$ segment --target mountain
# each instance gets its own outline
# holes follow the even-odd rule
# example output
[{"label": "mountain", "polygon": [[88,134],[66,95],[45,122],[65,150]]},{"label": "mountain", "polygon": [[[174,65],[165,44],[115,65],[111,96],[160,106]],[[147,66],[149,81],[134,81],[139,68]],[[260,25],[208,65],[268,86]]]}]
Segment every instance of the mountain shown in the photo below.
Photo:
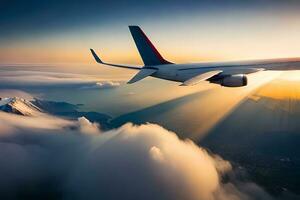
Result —
[{"label": "mountain", "polygon": [[58,116],[73,120],[77,120],[80,117],[85,117],[92,122],[96,122],[101,124],[101,128],[104,130],[110,129],[111,127],[110,121],[112,117],[103,113],[91,112],[82,112],[77,110],[79,106],[65,102],[59,102],[36,99],[30,101],[22,98],[16,97],[10,97],[8,98],[0,98],[0,111],[26,116],[38,116],[42,114],[42,113],[46,113],[52,115]]},{"label": "mountain", "polygon": [[84,117],[88,119],[89,121],[94,122],[101,124],[101,128],[102,130],[106,130],[111,128],[110,120],[113,118],[107,114],[95,112],[90,112],[78,111],[79,107],[83,105],[76,105],[65,102],[60,102],[52,101],[37,99],[35,98],[31,103],[41,109],[45,112],[56,116],[60,116],[66,118],[74,120],[76,120],[80,117]]},{"label": "mountain", "polygon": [[22,98],[16,97],[11,97],[7,98],[0,98],[0,111],[4,111],[4,112],[17,114],[25,116],[34,116],[38,115],[42,112],[43,112],[42,110],[33,104],[29,101]]},{"label": "mountain", "polygon": [[60,102],[44,100],[39,99],[35,98],[34,99],[34,100],[30,102],[33,104],[44,111],[48,113],[57,115],[57,114],[69,112],[76,112],[79,107],[80,106],[72,104],[65,102]]}]

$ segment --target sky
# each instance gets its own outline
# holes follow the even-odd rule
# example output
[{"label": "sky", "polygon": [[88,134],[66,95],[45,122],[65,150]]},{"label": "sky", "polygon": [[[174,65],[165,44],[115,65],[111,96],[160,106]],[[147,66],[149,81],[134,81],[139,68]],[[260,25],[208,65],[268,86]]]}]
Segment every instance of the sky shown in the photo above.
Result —
[{"label": "sky", "polygon": [[300,16],[299,10],[300,2],[295,0],[281,1],[260,0],[246,1],[229,0],[221,1],[169,1],[138,1],[134,0],[122,1],[104,1],[92,0],[88,1],[70,0],[61,1],[47,0],[42,1],[34,0],[23,1],[19,0],[5,0],[1,2],[0,25],[1,29],[0,36],[0,63],[10,64],[23,63],[94,63],[89,52],[89,48],[95,48],[104,60],[117,63],[142,64],[141,60],[128,30],[128,25],[139,25],[145,32],[166,59],[179,63],[203,61],[211,61],[293,57],[300,57],[300,28],[299,24]]}]

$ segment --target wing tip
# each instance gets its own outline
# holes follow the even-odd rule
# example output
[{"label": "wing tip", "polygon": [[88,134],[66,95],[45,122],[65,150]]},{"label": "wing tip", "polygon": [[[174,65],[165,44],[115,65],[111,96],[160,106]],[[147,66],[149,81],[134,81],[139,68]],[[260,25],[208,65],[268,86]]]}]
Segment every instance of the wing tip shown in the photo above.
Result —
[{"label": "wing tip", "polygon": [[93,56],[97,63],[104,63],[102,61],[91,47],[90,50]]},{"label": "wing tip", "polygon": [[128,25],[129,29],[136,28],[140,29],[141,28],[137,25]]}]

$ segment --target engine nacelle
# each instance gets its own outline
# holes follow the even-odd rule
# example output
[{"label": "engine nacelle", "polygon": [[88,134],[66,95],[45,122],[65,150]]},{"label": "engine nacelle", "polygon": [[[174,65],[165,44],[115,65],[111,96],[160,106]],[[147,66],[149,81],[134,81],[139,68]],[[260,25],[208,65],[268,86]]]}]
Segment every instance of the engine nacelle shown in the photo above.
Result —
[{"label": "engine nacelle", "polygon": [[233,75],[224,77],[221,82],[222,87],[223,86],[230,87],[239,87],[246,86],[248,81],[247,78],[247,76],[243,74],[236,74],[238,75]]}]

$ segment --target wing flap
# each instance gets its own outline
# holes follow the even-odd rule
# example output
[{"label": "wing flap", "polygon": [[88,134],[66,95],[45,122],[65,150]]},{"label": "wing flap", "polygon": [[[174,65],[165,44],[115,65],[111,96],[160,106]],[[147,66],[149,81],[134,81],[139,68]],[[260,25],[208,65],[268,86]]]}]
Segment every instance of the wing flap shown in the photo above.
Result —
[{"label": "wing flap", "polygon": [[189,86],[197,84],[202,81],[204,81],[222,72],[222,70],[214,70],[216,71],[211,71],[200,74],[187,80],[182,83],[183,86]]},{"label": "wing flap", "polygon": [[158,70],[156,69],[146,69],[142,68],[132,79],[127,82],[129,84],[131,84],[141,80],[153,74]]}]

